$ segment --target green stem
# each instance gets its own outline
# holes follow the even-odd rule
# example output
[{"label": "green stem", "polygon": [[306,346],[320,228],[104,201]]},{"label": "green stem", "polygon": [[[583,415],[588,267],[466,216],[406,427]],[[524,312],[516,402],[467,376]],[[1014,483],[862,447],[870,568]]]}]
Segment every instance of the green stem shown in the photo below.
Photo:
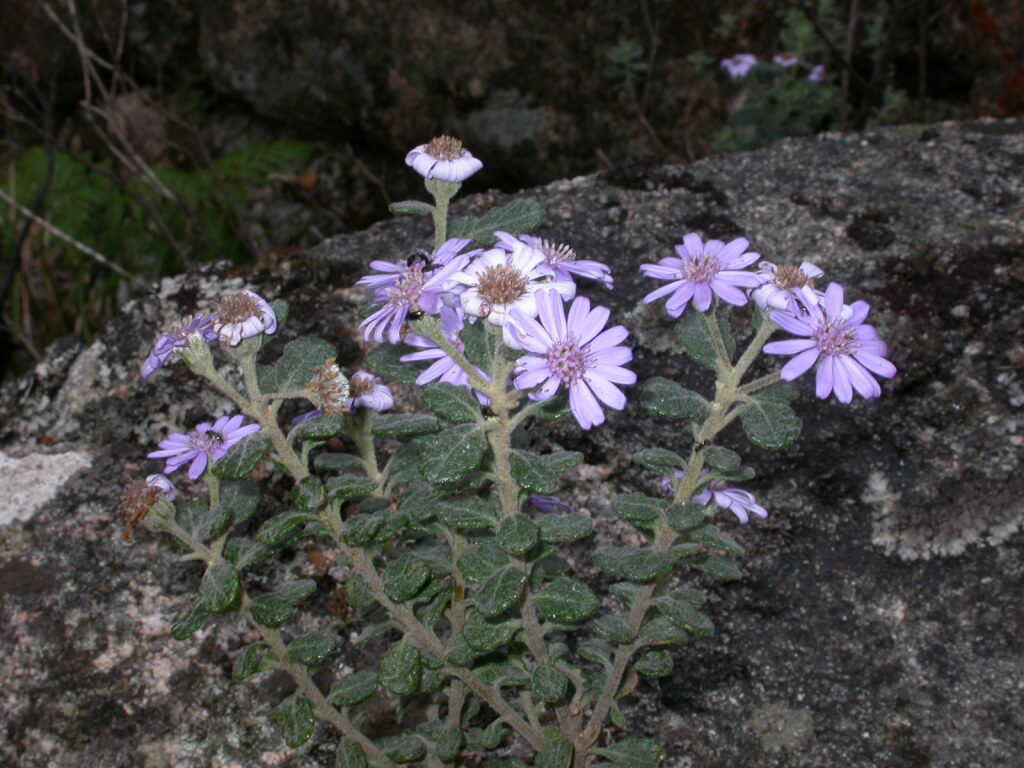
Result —
[{"label": "green stem", "polygon": [[379,469],[374,438],[372,431],[372,426],[377,414],[374,410],[364,408],[347,418],[348,434],[355,444],[360,456],[364,470],[368,478],[377,483],[376,495],[383,496],[384,492],[384,477]]}]

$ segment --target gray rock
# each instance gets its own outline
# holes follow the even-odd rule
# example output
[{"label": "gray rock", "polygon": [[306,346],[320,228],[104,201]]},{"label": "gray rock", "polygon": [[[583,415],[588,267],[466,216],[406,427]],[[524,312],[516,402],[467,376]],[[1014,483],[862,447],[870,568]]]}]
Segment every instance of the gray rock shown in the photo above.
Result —
[{"label": "gray rock", "polygon": [[[655,735],[669,748],[669,766],[1016,766],[1024,744],[1021,600],[1022,398],[1024,123],[982,122],[788,140],[761,152],[708,159],[683,167],[633,168],[559,182],[523,193],[549,210],[544,236],[571,243],[582,256],[610,263],[618,280],[615,292],[589,291],[632,329],[639,374],[681,377],[698,390],[708,378],[680,355],[660,306],[639,303],[652,288],[636,267],[667,255],[687,231],[723,238],[745,236],[767,260],[813,262],[875,308],[872,317],[901,372],[879,400],[846,406],[815,401],[810,383],[801,381],[804,436],[778,454],[748,449],[736,434],[725,437],[759,473],[751,487],[772,517],[735,531],[748,550],[743,581],[712,588],[716,633],[676,650],[673,677],[641,685],[639,697],[624,707],[636,735]],[[286,750],[267,713],[290,689],[273,674],[246,686],[228,682],[233,655],[252,638],[235,618],[214,619],[189,643],[170,641],[169,624],[201,577],[197,564],[179,564],[167,544],[142,531],[132,545],[123,544],[115,510],[121,486],[158,467],[143,456],[164,433],[226,410],[176,365],[143,383],[135,371],[161,327],[176,315],[205,308],[223,284],[289,300],[292,313],[271,355],[296,334],[321,334],[339,347],[339,361],[350,367],[360,358],[354,283],[372,258],[397,258],[428,239],[426,222],[406,219],[327,241],[307,254],[243,276],[224,264],[163,282],[152,295],[133,302],[91,348],[57,344],[43,364],[0,393],[0,438],[11,461],[76,452],[91,458],[30,515],[8,516],[0,532],[0,676],[6,728],[0,731],[0,763],[21,768],[80,766],[327,766],[331,735],[322,725],[309,748]],[[685,448],[685,438],[632,406],[582,437],[570,424],[538,427],[537,441],[583,450],[591,467],[571,477],[562,494],[596,517],[601,538],[625,534],[607,512],[611,493],[656,489],[658,480],[629,459],[654,436],[666,447]],[[290,562],[260,571],[269,586],[287,573],[318,577],[322,586],[299,621],[304,630],[327,618],[341,626],[324,557],[304,548]],[[457,204],[456,215],[476,214],[508,198],[486,193]],[[360,661],[359,652],[346,648],[338,665]]]}]

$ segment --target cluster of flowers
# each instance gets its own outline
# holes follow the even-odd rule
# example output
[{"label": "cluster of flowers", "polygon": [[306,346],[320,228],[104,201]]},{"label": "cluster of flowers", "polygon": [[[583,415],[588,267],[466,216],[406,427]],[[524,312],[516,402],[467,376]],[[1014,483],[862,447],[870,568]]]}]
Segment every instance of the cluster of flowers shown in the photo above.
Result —
[{"label": "cluster of flowers", "polygon": [[[759,62],[755,55],[747,53],[739,53],[720,62],[720,68],[728,74],[733,80],[744,79]],[[784,69],[792,69],[801,63],[800,58],[795,54],[787,52],[774,55],[772,60],[775,65]],[[821,84],[828,82],[828,73],[825,65],[819,64],[811,67],[807,79],[811,82]]]}]

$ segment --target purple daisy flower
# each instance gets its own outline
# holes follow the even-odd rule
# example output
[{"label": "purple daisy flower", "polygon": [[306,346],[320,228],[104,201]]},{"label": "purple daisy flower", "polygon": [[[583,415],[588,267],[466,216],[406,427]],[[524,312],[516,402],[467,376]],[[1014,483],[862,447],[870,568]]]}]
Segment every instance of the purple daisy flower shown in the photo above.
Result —
[{"label": "purple daisy flower", "polygon": [[173,501],[176,497],[176,489],[170,480],[164,474],[151,474],[146,477],[146,482],[149,487],[156,489],[169,501]]},{"label": "purple daisy flower", "polygon": [[840,402],[850,403],[855,389],[865,400],[881,395],[880,385],[869,373],[886,378],[895,376],[897,369],[886,359],[887,347],[879,338],[874,328],[863,323],[871,308],[861,300],[845,306],[843,289],[838,283],[831,283],[825,292],[824,299],[819,299],[812,289],[805,286],[787,311],[771,312],[771,319],[787,332],[806,338],[773,342],[765,345],[764,352],[768,354],[796,355],[782,368],[781,378],[791,382],[807,371],[820,359],[816,374],[816,397],[826,400],[833,391]]},{"label": "purple daisy flower", "polygon": [[[422,350],[401,357],[399,362],[415,362],[429,360],[434,362],[417,377],[415,384],[422,386],[436,380],[457,386],[470,387],[469,376],[443,349],[430,339],[416,334],[408,334],[403,338],[404,343]],[[465,352],[464,345],[458,335],[465,325],[462,317],[454,308],[442,307],[440,311],[441,329],[444,336],[460,352]],[[491,380],[486,373],[477,368],[477,372],[485,379]],[[477,393],[478,398],[483,396]]]},{"label": "purple daisy flower", "polygon": [[800,61],[799,57],[795,54],[791,52],[785,52],[774,55],[773,62],[778,66],[787,69],[796,66]]},{"label": "purple daisy flower", "polygon": [[264,334],[273,334],[277,328],[276,314],[268,302],[251,290],[246,289],[238,294],[220,302],[217,307],[217,313],[213,328],[221,342],[236,347],[242,340]]},{"label": "purple daisy flower", "polygon": [[565,281],[572,280],[574,275],[599,282],[609,289],[614,288],[614,281],[608,266],[598,261],[577,259],[576,251],[568,244],[555,244],[547,240],[529,235],[514,236],[506,232],[497,231],[493,233],[500,246],[511,252],[519,242],[541,252],[549,265],[553,268],[555,279]]},{"label": "purple daisy flower", "polygon": [[386,336],[389,343],[399,344],[403,326],[409,314],[414,308],[430,314],[437,314],[444,303],[444,294],[452,291],[445,283],[465,265],[470,258],[482,251],[476,250],[465,253],[459,253],[470,241],[466,239],[452,239],[445,242],[431,259],[419,253],[412,254],[406,260],[393,263],[381,261],[372,261],[370,267],[384,274],[363,276],[356,284],[373,288],[377,294],[372,304],[383,304],[383,307],[362,321],[359,328],[365,330],[364,339],[381,343]]},{"label": "purple daisy flower", "polygon": [[747,524],[749,520],[749,512],[763,519],[769,515],[766,510],[756,502],[755,497],[747,491],[728,487],[724,480],[712,479],[701,492],[692,497],[692,501],[697,504],[706,505],[713,500],[720,509],[731,511],[738,519],[741,524]]},{"label": "purple daisy flower", "polygon": [[823,84],[828,82],[828,74],[825,66],[819,64],[812,68],[807,78],[810,82],[818,84]]},{"label": "purple daisy flower", "polygon": [[393,395],[388,387],[382,383],[380,378],[366,372],[356,372],[349,380],[349,395],[348,408],[351,413],[361,407],[382,413],[392,408],[394,403]]},{"label": "purple daisy flower", "polygon": [[[778,266],[766,261],[759,264],[759,270],[756,274],[763,281],[761,285],[750,292],[750,297],[763,311],[778,310],[786,310],[799,291],[805,286],[809,286],[813,289],[813,281],[825,274],[822,270],[810,262],[803,262],[799,268],[788,265]],[[823,295],[816,290],[816,294]]]},{"label": "purple daisy flower", "polygon": [[247,436],[261,430],[260,424],[242,425],[244,418],[241,414],[231,417],[221,417],[212,424],[206,423],[198,424],[195,430],[187,434],[173,433],[159,443],[159,450],[147,454],[147,458],[167,458],[165,472],[170,473],[191,462],[187,477],[194,481],[202,475],[211,459],[218,460],[224,457],[230,448]]},{"label": "purple daisy flower", "polygon": [[571,514],[573,510],[570,505],[556,497],[551,495],[539,494],[530,494],[527,498],[526,503],[532,506],[539,511],[545,514],[554,515],[558,515]]},{"label": "purple daisy flower", "polygon": [[682,315],[691,299],[699,311],[705,312],[710,308],[714,293],[728,303],[742,307],[748,298],[742,289],[759,287],[762,279],[744,268],[761,258],[759,254],[746,251],[749,243],[745,238],[735,239],[726,244],[719,240],[710,240],[705,244],[698,235],[692,233],[685,236],[682,244],[675,247],[679,257],[662,258],[658,264],[643,264],[640,269],[645,276],[670,282],[644,297],[644,303],[650,303],[664,296],[671,294],[665,305],[669,317],[677,318]]},{"label": "purple daisy flower", "polygon": [[208,344],[218,341],[218,335],[212,327],[218,316],[198,314],[186,316],[173,328],[169,332],[158,339],[140,370],[142,378],[147,379],[155,372],[166,364],[174,353],[182,351],[188,347],[190,338],[195,335],[200,335]]},{"label": "purple daisy flower", "polygon": [[461,141],[449,136],[443,136],[432,139],[428,144],[418,146],[407,154],[405,163],[426,179],[435,179],[447,182],[460,183],[481,169],[483,163],[462,147]]},{"label": "purple daisy flower", "polygon": [[547,290],[536,294],[540,323],[516,308],[511,311],[508,329],[520,347],[529,352],[516,361],[514,386],[521,390],[540,388],[529,394],[530,400],[545,401],[553,397],[561,385],[568,387],[571,410],[581,427],[585,430],[604,422],[604,414],[598,401],[615,410],[624,409],[626,398],[616,385],[632,385],[636,383],[636,374],[620,366],[632,360],[631,349],[619,345],[629,333],[622,325],[603,331],[611,312],[602,306],[592,310],[590,301],[584,297],[577,297],[570,307],[567,320],[561,297],[555,291]]},{"label": "purple daisy flower", "polygon": [[756,56],[745,53],[741,53],[720,62],[720,68],[728,73],[732,79],[743,79],[758,62]]}]

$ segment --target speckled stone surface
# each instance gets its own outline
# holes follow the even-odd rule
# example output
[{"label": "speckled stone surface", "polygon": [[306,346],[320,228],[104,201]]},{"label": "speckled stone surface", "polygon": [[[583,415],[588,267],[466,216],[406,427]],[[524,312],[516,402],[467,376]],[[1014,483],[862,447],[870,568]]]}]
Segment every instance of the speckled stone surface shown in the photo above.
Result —
[{"label": "speckled stone surface", "polygon": [[[615,293],[589,292],[632,329],[638,374],[680,377],[694,390],[708,385],[707,376],[679,355],[660,307],[639,304],[647,291],[635,267],[665,257],[689,230],[724,239],[744,235],[767,260],[813,261],[867,302],[901,372],[879,400],[847,407],[815,401],[808,381],[795,407],[805,423],[802,440],[778,454],[748,449],[737,434],[724,437],[759,473],[750,486],[772,517],[735,531],[748,548],[743,581],[712,588],[716,633],[675,650],[673,676],[644,684],[627,712],[634,731],[665,742],[671,767],[1017,767],[1024,747],[1024,609],[1020,600],[1024,506],[1024,391],[1024,123],[981,122],[785,141],[767,150],[663,168],[628,168],[526,191],[550,212],[542,235],[574,245],[582,257],[609,262],[618,281]],[[145,531],[125,545],[114,509],[122,485],[157,468],[144,454],[164,433],[225,412],[224,406],[175,365],[144,383],[135,371],[161,327],[179,314],[204,309],[219,290],[247,285],[291,303],[291,317],[271,353],[296,334],[322,334],[339,347],[339,362],[352,366],[361,356],[355,309],[364,294],[351,286],[372,258],[398,258],[428,239],[426,222],[403,220],[335,239],[272,270],[241,275],[222,265],[163,282],[152,295],[132,303],[92,348],[58,343],[37,370],[0,392],[0,439],[10,460],[75,451],[93,457],[33,513],[0,526],[0,703],[0,764],[24,768],[85,766],[159,768],[329,765],[330,734],[322,725],[310,746],[287,750],[267,716],[290,686],[273,674],[241,686],[227,680],[234,654],[252,638],[239,620],[221,616],[184,644],[169,639],[169,624],[202,574]],[[570,476],[561,494],[597,520],[599,538],[628,534],[609,512],[611,494],[656,488],[658,479],[629,460],[655,437],[667,447],[683,448],[682,434],[631,407],[584,437],[567,424],[537,428],[538,441],[584,451],[592,467]],[[330,556],[307,548],[257,574],[259,588],[298,573],[321,585],[298,622],[304,630],[326,621],[342,626]],[[456,215],[481,212],[506,198],[484,194],[457,205]],[[360,659],[362,652],[347,648],[328,673]],[[588,574],[584,548],[572,560]]]}]

